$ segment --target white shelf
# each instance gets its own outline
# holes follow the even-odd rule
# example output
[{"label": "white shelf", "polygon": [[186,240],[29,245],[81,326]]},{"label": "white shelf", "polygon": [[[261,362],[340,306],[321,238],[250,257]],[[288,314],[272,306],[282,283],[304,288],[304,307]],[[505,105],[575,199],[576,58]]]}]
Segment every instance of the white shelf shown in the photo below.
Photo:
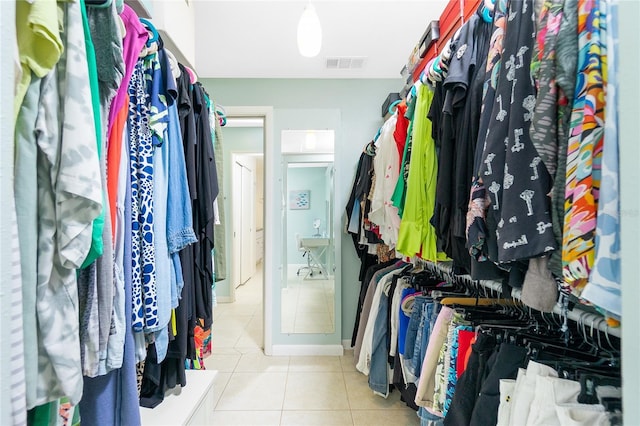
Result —
[{"label": "white shelf", "polygon": [[125,0],[125,3],[131,7],[136,13],[140,18],[144,18],[151,19],[152,17],[152,13],[151,11],[152,7],[149,0]]},{"label": "white shelf", "polygon": [[179,386],[167,392],[164,401],[154,409],[140,407],[141,421],[143,426],[178,425],[200,425],[211,424],[214,407],[213,386],[217,371],[211,370],[186,370],[187,385],[183,388]]}]

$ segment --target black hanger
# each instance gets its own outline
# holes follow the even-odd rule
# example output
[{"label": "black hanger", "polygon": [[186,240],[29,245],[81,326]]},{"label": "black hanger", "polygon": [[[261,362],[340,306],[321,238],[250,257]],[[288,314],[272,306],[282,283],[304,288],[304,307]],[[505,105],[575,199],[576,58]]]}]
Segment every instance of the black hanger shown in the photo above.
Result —
[{"label": "black hanger", "polygon": [[104,8],[109,7],[112,3],[113,0],[85,0],[85,5],[93,7],[97,7]]}]

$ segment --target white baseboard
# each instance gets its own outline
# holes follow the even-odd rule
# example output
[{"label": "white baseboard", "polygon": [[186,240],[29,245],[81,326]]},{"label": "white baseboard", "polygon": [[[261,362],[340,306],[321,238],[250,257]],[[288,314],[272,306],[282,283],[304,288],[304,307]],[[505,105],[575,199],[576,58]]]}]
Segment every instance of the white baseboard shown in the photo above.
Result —
[{"label": "white baseboard", "polygon": [[273,350],[272,354],[275,356],[342,356],[344,352],[342,345],[273,345]]},{"label": "white baseboard", "polygon": [[342,341],[342,345],[344,350],[351,350],[352,348],[351,344],[351,340],[349,339],[345,339],[343,340]]},{"label": "white baseboard", "polygon": [[217,296],[216,299],[218,303],[233,303],[236,301],[230,296]]}]

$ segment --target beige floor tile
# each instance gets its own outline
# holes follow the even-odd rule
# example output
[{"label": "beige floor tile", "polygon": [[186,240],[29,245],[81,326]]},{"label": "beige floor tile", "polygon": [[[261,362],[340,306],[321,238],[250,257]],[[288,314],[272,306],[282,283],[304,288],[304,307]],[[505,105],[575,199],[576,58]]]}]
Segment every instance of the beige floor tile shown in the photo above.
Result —
[{"label": "beige floor tile", "polygon": [[219,307],[223,305],[222,304],[218,304],[213,310],[214,318],[214,322],[216,321],[225,313],[226,309],[222,309]]},{"label": "beige floor tile", "polygon": [[299,295],[298,303],[304,306],[308,305],[311,306],[314,304],[317,304],[325,299],[324,291],[321,289],[311,289],[309,290],[301,290],[300,297]]},{"label": "beige floor tile", "polygon": [[290,318],[295,318],[295,317],[297,313],[296,309],[297,307],[297,302],[293,302],[285,306],[283,303],[283,305],[284,309],[281,311],[280,316],[281,319]]},{"label": "beige floor tile", "polygon": [[257,303],[257,304],[228,303],[220,303],[214,310],[214,315],[216,319],[220,319],[232,316],[252,316],[261,311],[261,304]]},{"label": "beige floor tile", "polygon": [[295,332],[302,333],[329,333],[334,331],[334,324],[330,317],[328,311],[323,313],[308,313],[297,316],[295,322]]},{"label": "beige floor tile", "polygon": [[243,332],[239,331],[233,334],[229,333],[215,334],[215,330],[212,339],[212,353],[218,348],[234,348],[238,340]]},{"label": "beige floor tile", "polygon": [[216,370],[220,372],[234,372],[237,364],[241,357],[241,354],[236,353],[234,354],[219,354],[213,353],[205,359],[204,362],[206,369],[211,370]]},{"label": "beige floor tile", "polygon": [[293,333],[295,330],[295,317],[292,317],[288,318],[283,318],[281,324],[281,332],[284,333]]},{"label": "beige floor tile", "polygon": [[238,309],[241,309],[242,306],[252,306],[261,305],[263,300],[262,292],[258,293],[254,288],[253,292],[251,289],[245,289],[242,291],[236,291],[236,302],[234,302],[234,306]]},{"label": "beige floor tile", "polygon": [[349,409],[349,407],[342,373],[322,372],[289,372],[287,382],[284,404],[284,410],[338,410]]},{"label": "beige floor tile", "polygon": [[254,339],[258,340],[262,339],[263,333],[263,331],[261,327],[249,327],[249,326],[242,332],[241,336],[248,336]]},{"label": "beige floor tile", "polygon": [[246,330],[255,331],[259,331],[262,336],[263,326],[263,319],[261,315],[255,314],[252,318],[246,327]]},{"label": "beige floor tile", "polygon": [[316,411],[283,411],[280,425],[285,426],[349,426],[353,425],[351,413],[349,410],[330,411],[318,410]]},{"label": "beige floor tile", "polygon": [[344,378],[351,410],[361,409],[359,410],[376,409],[386,409],[390,410],[395,409],[408,409],[404,402],[400,401],[400,393],[397,391],[390,393],[386,399],[378,395],[374,395],[373,391],[368,387],[368,377],[358,372],[344,372]]},{"label": "beige floor tile", "polygon": [[264,353],[263,349],[260,347],[255,346],[247,347],[240,347],[236,346],[234,349],[236,352],[242,355],[246,354],[255,353]]},{"label": "beige floor tile", "polygon": [[215,411],[213,414],[213,418],[212,425],[219,426],[217,425],[232,426],[276,426],[280,424],[281,411]]},{"label": "beige floor tile", "polygon": [[243,331],[240,336],[236,342],[235,347],[238,348],[256,348],[260,349],[263,347],[262,340],[262,333],[257,331]]},{"label": "beige floor tile", "polygon": [[250,347],[239,347],[235,346],[229,347],[219,347],[213,346],[212,351],[213,354],[234,355],[241,355],[249,353],[264,353],[263,349],[258,347],[254,346]]},{"label": "beige floor tile", "polygon": [[214,382],[214,387],[213,391],[214,395],[214,400],[213,404],[214,408],[219,401],[231,377],[232,373],[227,373],[217,372]]},{"label": "beige floor tile", "polygon": [[239,315],[223,316],[219,319],[213,323],[213,328],[214,332],[220,333],[225,332],[231,330],[243,330],[249,323],[253,319],[253,314],[249,315]]},{"label": "beige floor tile", "polygon": [[287,378],[287,373],[239,373],[235,372],[231,377],[216,407],[216,411],[228,411],[243,410],[247,411],[272,410],[282,410],[285,390],[285,385]]},{"label": "beige floor tile", "polygon": [[324,280],[306,280],[300,283],[300,288],[301,292],[306,293],[315,293],[319,294],[324,291]]},{"label": "beige floor tile", "polygon": [[289,367],[289,372],[341,372],[342,370],[339,357],[335,356],[292,356],[290,360]]},{"label": "beige floor tile", "polygon": [[[353,352],[352,350],[346,350],[344,355],[340,357],[341,367],[342,365],[342,370],[345,372],[358,372],[358,371],[355,366],[355,362]],[[364,376],[362,377],[366,379]]]},{"label": "beige floor tile", "polygon": [[256,294],[241,294],[237,296],[237,300],[241,300],[235,302],[239,308],[244,305],[245,306],[253,306],[262,304],[263,300],[262,295]]},{"label": "beige floor tile", "polygon": [[299,324],[297,322],[294,328],[294,333],[333,333],[334,329],[334,325],[330,320],[325,322],[314,322],[316,323],[303,322]]},{"label": "beige floor tile", "polygon": [[234,371],[239,372],[284,372],[288,371],[289,363],[289,356],[267,356],[262,353],[249,353],[242,356]]},{"label": "beige floor tile", "polygon": [[368,410],[353,410],[351,411],[354,423],[355,426],[387,426],[391,425],[398,426],[420,426],[420,421],[415,411],[414,411],[405,406],[405,409],[398,410],[392,409]]},{"label": "beige floor tile", "polygon": [[295,300],[299,297],[300,291],[299,287],[295,286],[287,286],[281,290],[282,299],[285,300]]},{"label": "beige floor tile", "polygon": [[212,345],[212,354],[219,354],[228,355],[241,354],[240,352],[233,347],[227,346],[218,346],[214,345]]},{"label": "beige floor tile", "polygon": [[264,349],[263,344],[256,341],[252,339],[244,338],[237,342],[235,349],[239,350],[242,354],[242,352],[246,353],[258,351],[262,351]]},{"label": "beige floor tile", "polygon": [[316,313],[324,313],[328,312],[328,307],[326,301],[322,296],[317,298],[312,298],[304,300],[299,300],[297,306],[296,312],[300,315],[301,314]]}]

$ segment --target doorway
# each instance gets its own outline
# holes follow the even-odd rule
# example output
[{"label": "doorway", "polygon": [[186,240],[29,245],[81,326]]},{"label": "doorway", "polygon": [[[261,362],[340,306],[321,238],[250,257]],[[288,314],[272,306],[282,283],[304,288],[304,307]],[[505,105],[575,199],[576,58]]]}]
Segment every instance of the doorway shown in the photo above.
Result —
[{"label": "doorway", "polygon": [[268,296],[265,290],[265,282],[268,256],[264,249],[269,233],[264,227],[266,219],[264,188],[266,180],[265,149],[268,142],[272,117],[272,107],[226,107],[227,124],[223,131],[225,173],[227,177],[225,207],[230,217],[227,227],[227,253],[230,273],[225,281],[217,284],[219,304],[215,307],[218,325],[214,319],[214,332],[218,334],[217,345],[214,337],[213,346],[224,351],[231,348],[247,350],[263,349],[268,355],[270,323],[267,319],[268,313]]}]

